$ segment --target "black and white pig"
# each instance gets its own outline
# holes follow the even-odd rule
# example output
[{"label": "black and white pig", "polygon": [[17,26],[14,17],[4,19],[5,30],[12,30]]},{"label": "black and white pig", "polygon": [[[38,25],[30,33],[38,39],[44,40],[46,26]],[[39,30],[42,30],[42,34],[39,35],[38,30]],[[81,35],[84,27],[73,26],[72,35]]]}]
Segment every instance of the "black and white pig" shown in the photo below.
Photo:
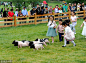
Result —
[{"label": "black and white pig", "polygon": [[21,41],[19,41],[15,40],[11,43],[15,45],[13,46],[18,46],[19,49],[19,47],[22,48],[22,46],[24,47],[29,46],[29,44],[30,42],[25,40]]},{"label": "black and white pig", "polygon": [[38,37],[35,41],[43,42],[48,43],[50,44],[49,39],[49,38],[38,39]]},{"label": "black and white pig", "polygon": [[43,41],[42,43],[38,43],[30,42],[29,45],[31,49],[32,47],[35,51],[35,49],[39,50],[37,49],[41,48],[41,51],[44,47],[43,46]]}]

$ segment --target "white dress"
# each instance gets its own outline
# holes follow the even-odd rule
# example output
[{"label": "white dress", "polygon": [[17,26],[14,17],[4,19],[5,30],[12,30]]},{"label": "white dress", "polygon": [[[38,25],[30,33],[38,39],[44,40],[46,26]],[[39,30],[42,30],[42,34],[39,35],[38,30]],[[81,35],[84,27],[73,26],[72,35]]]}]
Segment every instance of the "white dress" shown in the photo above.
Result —
[{"label": "white dress", "polygon": [[[76,16],[72,17],[74,16],[71,16],[71,20],[75,21],[77,18]],[[72,22],[72,25],[75,26],[76,26],[77,22]]]},{"label": "white dress", "polygon": [[82,35],[86,36],[86,22],[84,20],[83,24],[84,22],[83,32],[82,30]]},{"label": "white dress", "polygon": [[51,22],[53,21],[48,21],[50,22],[46,25],[49,27],[52,28],[58,25],[56,23],[55,21]]},{"label": "white dress", "polygon": [[65,34],[64,39],[66,39],[68,41],[72,41],[76,38],[75,37],[74,33],[69,26],[68,25],[65,29]]}]

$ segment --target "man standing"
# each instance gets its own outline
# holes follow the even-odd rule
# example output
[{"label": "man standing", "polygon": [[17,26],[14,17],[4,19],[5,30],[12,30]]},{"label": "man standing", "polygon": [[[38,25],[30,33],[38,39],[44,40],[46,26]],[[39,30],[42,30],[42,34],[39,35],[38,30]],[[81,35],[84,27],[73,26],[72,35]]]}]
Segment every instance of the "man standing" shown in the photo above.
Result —
[{"label": "man standing", "polygon": [[63,7],[63,12],[67,12],[68,8],[67,3],[65,3],[65,5]]},{"label": "man standing", "polygon": [[[4,13],[3,11],[2,17],[7,17],[8,15],[7,8],[5,8]],[[4,21],[7,21],[7,19],[4,19]],[[5,26],[7,23],[4,23]]]},{"label": "man standing", "polygon": [[[30,15],[35,15],[36,11],[34,6],[33,9],[30,11]],[[36,17],[29,17],[29,19],[34,19]],[[29,23],[31,22],[30,20]],[[33,21],[32,20],[32,22],[33,22]]]},{"label": "man standing", "polygon": [[[28,16],[28,11],[27,13],[26,7],[23,7],[22,13],[24,17],[27,16]],[[26,18],[23,18],[24,21]],[[25,22],[27,21],[23,22],[23,23],[27,23]]]}]

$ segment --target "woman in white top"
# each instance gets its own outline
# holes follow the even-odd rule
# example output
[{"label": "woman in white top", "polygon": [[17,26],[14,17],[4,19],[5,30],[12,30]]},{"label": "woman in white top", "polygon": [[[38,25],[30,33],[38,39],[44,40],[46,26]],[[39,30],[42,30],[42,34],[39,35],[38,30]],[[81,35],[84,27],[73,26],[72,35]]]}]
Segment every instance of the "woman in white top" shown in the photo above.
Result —
[{"label": "woman in white top", "polygon": [[15,15],[17,18],[18,16],[18,8],[16,8]]},{"label": "woman in white top", "polygon": [[61,47],[66,47],[66,43],[67,41],[71,41],[74,45],[75,47],[76,45],[74,41],[75,37],[74,33],[69,26],[68,26],[66,21],[65,20],[62,24],[65,29],[64,38],[64,45]]},{"label": "woman in white top", "polygon": [[86,39],[86,18],[85,16],[83,23],[80,28],[84,25],[82,33],[83,37],[84,35]]},{"label": "woman in white top", "polygon": [[75,16],[75,12],[72,12],[71,20],[73,28],[73,32],[76,34],[75,25],[76,27],[77,21],[77,17]]},{"label": "woman in white top", "polygon": [[47,27],[48,25],[48,30],[46,36],[50,36],[52,39],[52,43],[54,43],[54,37],[57,36],[56,29],[57,24],[56,23],[54,20],[53,16],[50,16],[49,20],[50,19],[50,21],[49,21]]},{"label": "woman in white top", "polygon": [[80,11],[80,4],[78,3],[77,7],[77,11]]},{"label": "woman in white top", "polygon": [[57,4],[55,8],[55,13],[59,13],[59,9]]}]

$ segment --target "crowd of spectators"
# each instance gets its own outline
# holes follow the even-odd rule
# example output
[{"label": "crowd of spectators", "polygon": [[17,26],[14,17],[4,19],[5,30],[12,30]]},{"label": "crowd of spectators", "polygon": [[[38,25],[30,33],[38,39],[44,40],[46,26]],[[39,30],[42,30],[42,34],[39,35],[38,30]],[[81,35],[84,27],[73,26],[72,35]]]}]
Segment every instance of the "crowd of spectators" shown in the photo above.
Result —
[{"label": "crowd of spectators", "polygon": [[[50,7],[46,2],[47,1],[43,1],[43,3],[41,5],[37,4],[37,6],[32,8],[30,11],[30,15],[35,15],[35,14],[39,15],[48,14],[52,14],[54,12],[55,13],[59,13],[71,11],[77,12],[75,11],[81,11],[86,10],[86,4],[82,3],[77,3],[79,4],[73,3],[68,3],[70,4],[64,3],[64,5],[61,4],[60,6],[58,5],[56,5],[53,9],[51,5]],[[14,14],[13,10],[13,6],[10,11],[8,7],[7,9],[6,6],[3,12],[3,7],[0,12],[1,12],[3,18],[4,17],[13,17],[15,14],[16,17],[20,16],[18,17],[24,16],[28,16],[28,12],[26,7],[24,6],[22,10],[17,8],[16,9]],[[24,20],[27,18],[20,18],[17,20]],[[14,19],[10,19],[8,20],[3,20],[6,21],[11,21]],[[34,17],[29,17],[29,19],[34,19]],[[4,5],[8,2],[4,2],[6,3],[2,3],[2,5]],[[26,21],[24,22],[20,22],[20,25],[22,23],[26,23]],[[10,2],[10,6],[12,6],[12,2]],[[8,23],[7,25],[11,24],[12,26],[12,23]],[[44,16],[40,17],[42,18],[46,17]],[[1,6],[1,2],[0,4]],[[56,16],[58,16],[57,14]],[[39,16],[38,18],[40,18]],[[6,23],[5,24],[6,26]]]}]

